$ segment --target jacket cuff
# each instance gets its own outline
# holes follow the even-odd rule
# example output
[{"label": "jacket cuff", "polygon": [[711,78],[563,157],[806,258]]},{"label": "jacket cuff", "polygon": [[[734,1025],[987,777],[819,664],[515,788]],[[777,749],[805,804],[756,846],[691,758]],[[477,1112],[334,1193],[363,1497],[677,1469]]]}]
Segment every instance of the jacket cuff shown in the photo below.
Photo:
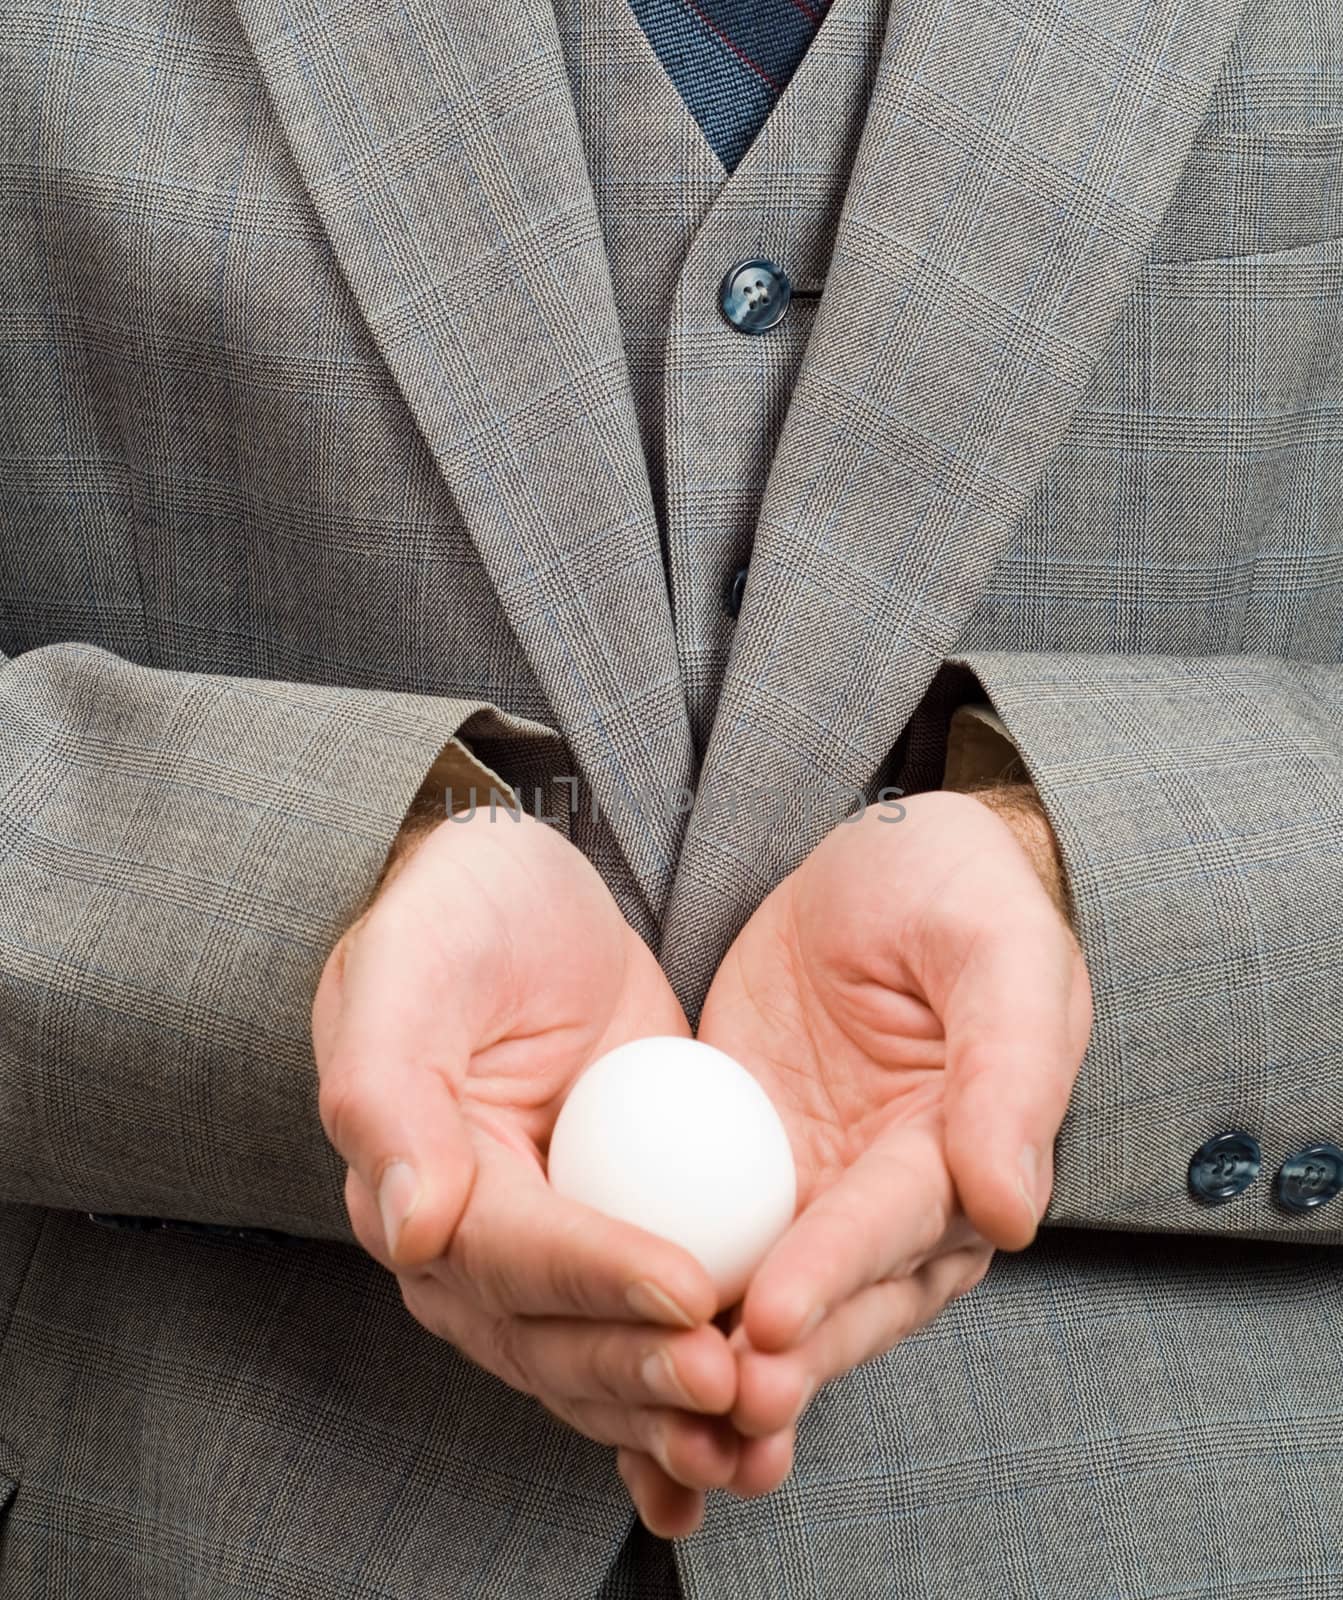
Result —
[{"label": "jacket cuff", "polygon": [[[1343,784],[1343,743],[1333,670],[1263,658],[1207,658],[975,651],[951,658],[971,670],[1018,751],[1059,844],[1095,1002],[1093,1030],[1056,1147],[1056,1180],[1045,1221],[1061,1225],[1343,1242],[1343,1199],[1302,1211],[1280,1204],[1279,1181],[1293,1157],[1321,1142],[1339,1142],[1343,1105],[1338,1019],[1343,986],[1343,839],[1336,822]],[[1209,1141],[1234,1132],[1257,1142],[1261,1165],[1247,1187],[1219,1202],[1197,1192],[1198,1154]]]}]

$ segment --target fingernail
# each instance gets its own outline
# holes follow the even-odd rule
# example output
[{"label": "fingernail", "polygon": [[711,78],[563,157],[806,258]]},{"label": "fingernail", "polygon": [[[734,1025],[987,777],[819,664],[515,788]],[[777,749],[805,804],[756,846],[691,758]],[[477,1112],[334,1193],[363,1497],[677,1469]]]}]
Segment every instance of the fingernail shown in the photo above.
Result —
[{"label": "fingernail", "polygon": [[823,1305],[816,1306],[804,1321],[798,1332],[795,1343],[800,1343],[816,1330],[827,1314],[827,1307]]},{"label": "fingernail", "polygon": [[1039,1181],[1039,1153],[1033,1145],[1027,1144],[1022,1148],[1018,1160],[1020,1172],[1018,1186],[1032,1217],[1034,1223],[1038,1224],[1041,1207],[1038,1199]]},{"label": "fingernail", "polygon": [[395,1255],[400,1234],[418,1199],[418,1180],[414,1168],[404,1160],[396,1159],[387,1166],[379,1183],[377,1195],[380,1214],[389,1253]]},{"label": "fingernail", "polygon": [[671,1467],[665,1425],[659,1421],[654,1423],[650,1443],[650,1452],[666,1474],[670,1477],[675,1477]]},{"label": "fingernail", "polygon": [[665,1350],[659,1349],[646,1356],[641,1365],[641,1377],[651,1394],[660,1400],[687,1407],[693,1407],[693,1401],[683,1385],[669,1355]]},{"label": "fingernail", "polygon": [[637,1316],[644,1320],[659,1322],[669,1321],[688,1328],[696,1326],[695,1319],[681,1306],[655,1284],[646,1280],[640,1280],[629,1286],[626,1295],[627,1303]]},{"label": "fingernail", "polygon": [[805,1382],[796,1411],[795,1416],[799,1418],[815,1394],[817,1385],[814,1376]]}]

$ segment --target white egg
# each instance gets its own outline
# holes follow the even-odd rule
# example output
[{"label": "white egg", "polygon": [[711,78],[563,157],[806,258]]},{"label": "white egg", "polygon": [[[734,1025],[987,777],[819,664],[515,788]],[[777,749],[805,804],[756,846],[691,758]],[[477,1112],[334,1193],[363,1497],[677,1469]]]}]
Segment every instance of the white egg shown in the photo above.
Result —
[{"label": "white egg", "polygon": [[556,1192],[679,1244],[704,1265],[718,1291],[720,1311],[740,1299],[756,1266],[794,1218],[797,1174],[787,1133],[771,1099],[756,1078],[726,1053],[699,1041],[677,1037],[650,1037],[629,1042],[602,1056],[581,1075],[562,1106],[549,1144],[548,1177]]}]

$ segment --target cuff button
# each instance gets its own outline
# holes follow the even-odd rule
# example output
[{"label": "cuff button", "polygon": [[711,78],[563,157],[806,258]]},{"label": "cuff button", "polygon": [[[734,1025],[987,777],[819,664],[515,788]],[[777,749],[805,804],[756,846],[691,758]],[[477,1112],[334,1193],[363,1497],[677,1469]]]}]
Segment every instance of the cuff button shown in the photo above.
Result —
[{"label": "cuff button", "polygon": [[1275,1193],[1278,1203],[1285,1209],[1296,1212],[1307,1211],[1326,1203],[1343,1190],[1343,1150],[1333,1144],[1325,1142],[1310,1145],[1286,1158],[1276,1176]]},{"label": "cuff button", "polygon": [[1253,1135],[1238,1130],[1222,1133],[1206,1141],[1192,1156],[1188,1171],[1188,1184],[1191,1195],[1204,1204],[1221,1204],[1243,1193],[1258,1176],[1261,1163],[1260,1145]]}]

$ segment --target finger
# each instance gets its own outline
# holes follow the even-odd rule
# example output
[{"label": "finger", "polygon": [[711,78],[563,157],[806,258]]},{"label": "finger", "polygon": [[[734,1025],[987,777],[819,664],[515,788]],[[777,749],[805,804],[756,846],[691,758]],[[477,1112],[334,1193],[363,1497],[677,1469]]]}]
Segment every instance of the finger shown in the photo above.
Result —
[{"label": "finger", "polygon": [[434,1271],[393,1268],[387,1258],[375,1203],[352,1171],[347,1178],[347,1200],[358,1238],[370,1255],[396,1273],[404,1304],[420,1324],[510,1386],[528,1394],[656,1408],[720,1416],[729,1411],[736,1392],[737,1361],[721,1331],[709,1325],[668,1336],[645,1324],[490,1315],[473,1301],[453,1292]]},{"label": "finger", "polygon": [[686,1487],[703,1490],[725,1486],[736,1471],[740,1442],[736,1432],[725,1418],[699,1417],[662,1408],[638,1407],[569,1400],[563,1396],[540,1396],[544,1409],[595,1442],[631,1448],[650,1456],[671,1479]]},{"label": "finger", "polygon": [[729,1492],[741,1498],[751,1498],[772,1492],[780,1486],[792,1472],[795,1455],[796,1426],[791,1423],[766,1436],[743,1438],[739,1448],[738,1466],[732,1480],[726,1487]]},{"label": "finger", "polygon": [[527,1387],[537,1393],[562,1394],[572,1399],[642,1406],[675,1407],[698,1413],[725,1415],[736,1396],[737,1363],[720,1331],[709,1326],[671,1335],[660,1335],[648,1324],[624,1324],[550,1318],[511,1318],[506,1325],[510,1359],[527,1375]]},{"label": "finger", "polygon": [[475,1169],[472,1141],[461,1116],[452,1083],[465,1072],[462,1043],[469,1035],[448,988],[417,963],[414,942],[398,938],[386,922],[371,917],[348,946],[336,977],[339,991],[336,1019],[324,1014],[314,1045],[319,1077],[318,1110],[327,1138],[377,1199],[388,1257],[399,1266],[421,1264],[445,1250],[467,1204]]},{"label": "finger", "polygon": [[925,1127],[894,1125],[877,1138],[829,1188],[822,1190],[771,1249],[753,1275],[744,1298],[742,1324],[752,1346],[763,1351],[782,1349],[799,1342],[822,1317],[873,1282],[905,1275],[933,1250],[964,1242],[973,1231],[958,1214],[955,1191],[935,1135]]},{"label": "finger", "polygon": [[536,1167],[484,1136],[476,1148],[476,1177],[469,1207],[457,1229],[445,1261],[434,1265],[462,1295],[473,1297],[499,1314],[655,1323],[683,1328],[709,1323],[717,1306],[717,1292],[705,1268],[682,1247],[556,1193]]},{"label": "finger", "polygon": [[353,1168],[348,1168],[344,1188],[345,1204],[356,1240],[368,1255],[393,1274],[416,1273],[422,1269],[400,1267],[389,1254],[385,1232],[375,1196]]},{"label": "finger", "polygon": [[[675,1246],[560,1197],[524,1161],[484,1139],[476,1152],[478,1172],[470,1206],[446,1255],[425,1264],[441,1290],[432,1331],[461,1344],[460,1326],[473,1306],[492,1330],[506,1317],[537,1325],[582,1319],[567,1347],[591,1346],[595,1325],[608,1321],[632,1330],[642,1324],[709,1329],[716,1293],[702,1266]],[[381,1264],[400,1275],[417,1270],[391,1259],[376,1201],[353,1168],[346,1180],[346,1203],[357,1240]],[[694,1345],[684,1377],[706,1409],[714,1409],[732,1365]]]},{"label": "finger", "polygon": [[1031,1243],[1047,1200],[1052,1176],[1052,1149],[1075,1082],[1086,1040],[1077,1038],[1076,986],[1084,974],[1076,944],[1053,912],[1021,923],[1013,921],[978,938],[947,999],[943,1018],[947,1039],[945,1105],[946,1155],[964,1210],[982,1234],[999,1248],[1017,1250]]},{"label": "finger", "polygon": [[801,1346],[779,1354],[745,1348],[739,1352],[738,1397],[731,1414],[732,1423],[745,1438],[767,1437],[797,1420],[820,1386],[890,1349],[938,1315],[952,1299],[969,1292],[982,1278],[991,1259],[992,1251],[981,1245],[955,1249],[930,1261],[907,1277],[870,1286],[826,1318]]},{"label": "finger", "polygon": [[702,1525],[705,1509],[704,1491],[690,1489],[672,1480],[647,1453],[620,1447],[617,1451],[617,1468],[645,1527],[655,1535],[670,1539],[688,1537]]}]

